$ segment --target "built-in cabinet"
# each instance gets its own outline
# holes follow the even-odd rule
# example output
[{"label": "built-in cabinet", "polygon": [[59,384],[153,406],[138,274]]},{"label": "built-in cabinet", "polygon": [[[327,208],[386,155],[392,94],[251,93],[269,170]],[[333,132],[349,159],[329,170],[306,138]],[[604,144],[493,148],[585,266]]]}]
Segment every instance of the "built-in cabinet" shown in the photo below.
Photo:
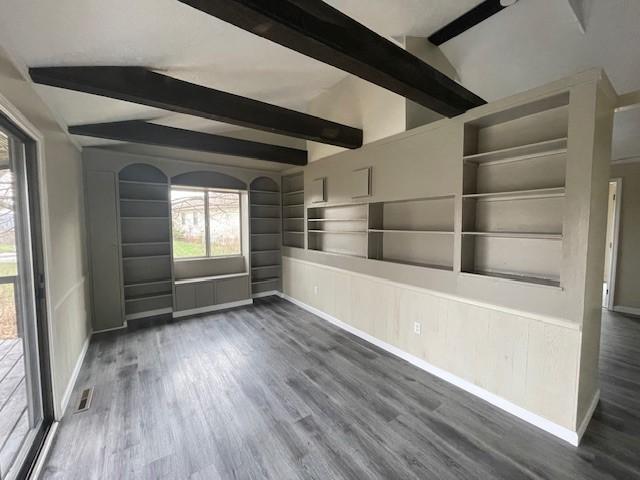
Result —
[{"label": "built-in cabinet", "polygon": [[280,213],[281,209],[280,200],[281,195],[279,186],[274,180],[266,177],[260,177],[253,180],[250,185],[249,197],[250,201],[250,240],[251,246],[250,250],[251,264],[251,295],[258,295],[280,290],[281,286],[281,227],[282,223]]},{"label": "built-in cabinet", "polygon": [[282,223],[283,227],[282,238],[282,244],[285,246],[304,248],[305,244],[304,232],[305,210],[304,185],[304,176],[303,172],[282,176]]}]

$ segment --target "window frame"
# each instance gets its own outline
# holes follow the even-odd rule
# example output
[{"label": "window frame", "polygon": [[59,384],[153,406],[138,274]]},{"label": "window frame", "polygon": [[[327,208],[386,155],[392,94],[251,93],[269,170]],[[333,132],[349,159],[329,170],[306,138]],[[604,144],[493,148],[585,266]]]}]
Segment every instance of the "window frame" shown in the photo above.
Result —
[{"label": "window frame", "polygon": [[[244,237],[242,198],[242,190],[218,188],[196,187],[188,186],[170,185],[170,203],[171,233],[171,249],[173,260],[178,262],[199,260],[243,257]],[[173,253],[174,242],[173,231],[173,207],[171,193],[175,190],[181,191],[204,192],[204,219],[205,241],[205,255],[195,257],[175,257]],[[237,194],[238,198],[239,214],[239,228],[240,252],[236,254],[220,255],[211,255],[211,249],[209,207],[209,192],[230,193]]]}]

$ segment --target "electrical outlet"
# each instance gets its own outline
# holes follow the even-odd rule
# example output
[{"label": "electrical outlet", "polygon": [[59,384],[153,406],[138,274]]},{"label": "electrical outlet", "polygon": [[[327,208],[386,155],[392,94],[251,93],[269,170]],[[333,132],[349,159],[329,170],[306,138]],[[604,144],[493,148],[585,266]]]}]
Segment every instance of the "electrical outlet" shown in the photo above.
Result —
[{"label": "electrical outlet", "polygon": [[314,287],[314,294],[317,295],[319,291],[319,289],[317,285],[315,286]]},{"label": "electrical outlet", "polygon": [[417,335],[421,335],[421,323],[419,322],[414,322],[414,333]]}]

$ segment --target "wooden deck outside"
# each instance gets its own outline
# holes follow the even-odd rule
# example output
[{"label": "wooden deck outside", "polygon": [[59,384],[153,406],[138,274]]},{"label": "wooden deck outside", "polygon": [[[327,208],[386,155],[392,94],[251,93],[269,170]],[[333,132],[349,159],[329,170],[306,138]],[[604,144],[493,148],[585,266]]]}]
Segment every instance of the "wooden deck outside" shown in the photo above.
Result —
[{"label": "wooden deck outside", "polygon": [[29,425],[27,394],[25,379],[25,371],[22,339],[10,339],[0,340],[0,479],[4,477],[20,448],[28,431]]}]

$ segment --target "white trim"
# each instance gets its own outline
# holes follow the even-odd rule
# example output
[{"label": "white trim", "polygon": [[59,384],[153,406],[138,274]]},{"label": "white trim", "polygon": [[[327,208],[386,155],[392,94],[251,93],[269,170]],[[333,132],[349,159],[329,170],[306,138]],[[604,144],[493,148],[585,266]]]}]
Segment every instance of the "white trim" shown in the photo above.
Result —
[{"label": "white trim", "polygon": [[542,417],[496,395],[468,381],[432,365],[425,361],[355,328],[317,309],[295,299],[281,292],[281,297],[316,315],[338,327],[374,345],[379,347],[425,371],[462,389],[515,416],[569,443],[574,446],[578,446],[580,439],[578,433]]},{"label": "white trim", "polygon": [[[384,283],[394,287],[402,288],[408,290],[419,293],[427,293],[442,298],[479,307],[498,311],[511,314],[517,316],[550,324],[567,329],[581,331],[582,325],[565,319],[543,315],[484,302],[478,301],[468,298],[446,293],[440,291],[397,282],[385,278],[330,266],[312,261],[293,257],[283,254],[283,257],[291,261],[310,265],[315,267],[327,269],[363,278],[380,283]],[[327,255],[339,255],[330,253]]]},{"label": "white trim", "polygon": [[93,335],[110,332],[126,329],[128,326],[127,322],[125,320],[125,323],[121,326],[114,327],[95,331],[93,331]]},{"label": "white trim", "polygon": [[635,307],[631,307],[619,305],[615,305],[612,310],[619,313],[627,314],[640,317],[640,308]]},{"label": "white trim", "polygon": [[204,307],[181,311],[175,312],[173,314],[173,318],[177,318],[205,313],[248,305],[253,304],[253,299],[246,299],[238,301]]},{"label": "white trim", "polygon": [[52,448],[60,423],[59,421],[54,421],[50,427],[37,458],[28,478],[31,480],[38,480],[42,474]]},{"label": "white trim", "polygon": [[595,393],[588,410],[579,426],[577,431],[578,439],[578,443],[580,442],[597,407],[598,403],[600,399],[600,388]]},{"label": "white trim", "polygon": [[257,298],[261,298],[275,295],[279,295],[281,292],[277,290],[270,290],[272,291],[268,291],[257,293],[252,295],[252,298],[256,299]]},{"label": "white trim", "polygon": [[68,383],[64,394],[60,404],[60,412],[56,412],[55,419],[57,421],[61,421],[67,408],[69,402],[74,389],[90,343],[91,335],[89,335],[84,343]]},{"label": "white trim", "polygon": [[610,180],[610,183],[616,183],[615,200],[615,208],[613,218],[614,223],[613,228],[612,248],[611,257],[611,262],[609,266],[609,276],[607,284],[608,293],[607,294],[607,303],[606,308],[611,311],[614,307],[615,293],[617,272],[619,235],[621,216],[622,194],[622,178],[615,178]]}]

